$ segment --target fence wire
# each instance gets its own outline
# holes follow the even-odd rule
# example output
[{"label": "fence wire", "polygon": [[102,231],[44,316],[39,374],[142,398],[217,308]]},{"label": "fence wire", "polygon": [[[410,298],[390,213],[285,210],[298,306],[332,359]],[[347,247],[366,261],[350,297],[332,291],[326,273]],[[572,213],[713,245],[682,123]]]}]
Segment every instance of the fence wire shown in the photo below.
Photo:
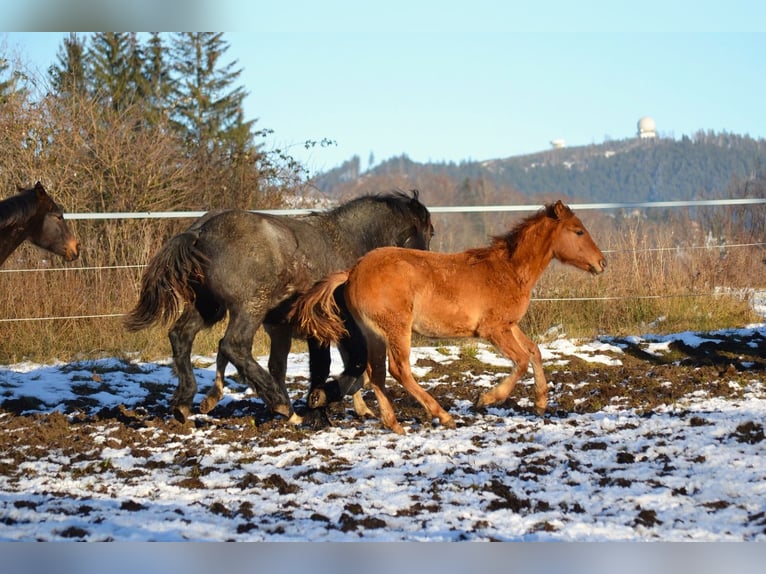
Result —
[{"label": "fence wire", "polygon": [[[741,198],[733,199],[616,203],[592,203],[568,204],[575,210],[659,208],[746,205],[766,204],[766,198]],[[179,211],[175,212],[124,212],[102,213],[69,213],[64,215],[65,219],[78,220],[155,219],[180,218],[197,218],[207,213],[202,211]],[[543,297],[530,299],[537,302],[640,300],[650,300],[668,298],[699,298],[720,296],[720,292],[673,295],[651,295],[549,298]],[[540,209],[543,205],[492,205],[490,206],[444,206],[428,207],[431,213],[531,212]],[[622,253],[667,252],[690,250],[714,250],[753,247],[766,247],[766,242],[751,243],[717,244],[692,246],[664,247],[623,250],[602,250],[606,254]],[[36,269],[0,269],[0,273],[18,273],[96,271],[134,269],[143,269],[147,264],[128,264],[124,265],[44,268]],[[124,317],[127,313],[109,313],[56,316],[9,318],[0,318],[0,323],[42,321],[100,319]],[[277,210],[252,210],[255,212],[276,215],[302,215],[325,210],[321,209],[279,209]]]}]

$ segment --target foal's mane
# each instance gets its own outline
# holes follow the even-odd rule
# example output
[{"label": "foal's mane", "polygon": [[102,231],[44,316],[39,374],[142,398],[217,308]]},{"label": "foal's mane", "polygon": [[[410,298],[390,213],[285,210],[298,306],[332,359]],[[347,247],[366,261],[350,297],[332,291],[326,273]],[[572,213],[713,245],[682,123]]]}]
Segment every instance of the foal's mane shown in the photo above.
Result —
[{"label": "foal's mane", "polygon": [[507,257],[511,257],[528,233],[546,218],[558,219],[553,204],[547,204],[542,209],[518,222],[505,234],[492,236],[491,243],[487,246],[469,249],[465,251],[471,263],[476,263],[487,259],[492,255],[499,251],[504,252]]}]

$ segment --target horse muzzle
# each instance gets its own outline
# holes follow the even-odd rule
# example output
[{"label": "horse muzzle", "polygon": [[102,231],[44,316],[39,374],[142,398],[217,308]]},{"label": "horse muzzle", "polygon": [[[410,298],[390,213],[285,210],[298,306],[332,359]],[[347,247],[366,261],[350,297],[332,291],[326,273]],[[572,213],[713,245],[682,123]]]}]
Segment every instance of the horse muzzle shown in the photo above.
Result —
[{"label": "horse muzzle", "polygon": [[79,242],[73,241],[66,245],[65,250],[63,257],[65,261],[70,262],[76,260],[79,256]]},{"label": "horse muzzle", "polygon": [[594,275],[598,275],[602,273],[606,270],[607,264],[606,259],[602,259],[598,262],[598,266],[594,265],[590,265],[589,272]]}]

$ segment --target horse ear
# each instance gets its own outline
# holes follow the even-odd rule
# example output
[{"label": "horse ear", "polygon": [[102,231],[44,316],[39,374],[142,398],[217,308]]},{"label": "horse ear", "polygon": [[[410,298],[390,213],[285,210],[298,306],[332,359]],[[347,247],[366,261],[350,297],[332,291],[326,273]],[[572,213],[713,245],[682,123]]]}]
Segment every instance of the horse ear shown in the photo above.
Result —
[{"label": "horse ear", "polygon": [[34,187],[37,197],[41,199],[47,196],[46,190],[39,180],[37,182]]},{"label": "horse ear", "polygon": [[556,219],[560,220],[568,217],[572,215],[571,209],[567,206],[559,199],[552,207],[553,213]]}]

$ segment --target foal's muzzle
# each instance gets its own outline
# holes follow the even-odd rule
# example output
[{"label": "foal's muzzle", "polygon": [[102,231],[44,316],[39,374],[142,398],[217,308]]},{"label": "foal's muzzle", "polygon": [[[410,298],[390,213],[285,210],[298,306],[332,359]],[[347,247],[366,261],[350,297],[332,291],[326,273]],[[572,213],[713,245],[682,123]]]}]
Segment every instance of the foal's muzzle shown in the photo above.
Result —
[{"label": "foal's muzzle", "polygon": [[604,272],[607,266],[607,263],[605,259],[601,259],[598,263],[598,267],[594,266],[596,265],[591,265],[589,270],[592,274],[596,275],[600,274]]}]

